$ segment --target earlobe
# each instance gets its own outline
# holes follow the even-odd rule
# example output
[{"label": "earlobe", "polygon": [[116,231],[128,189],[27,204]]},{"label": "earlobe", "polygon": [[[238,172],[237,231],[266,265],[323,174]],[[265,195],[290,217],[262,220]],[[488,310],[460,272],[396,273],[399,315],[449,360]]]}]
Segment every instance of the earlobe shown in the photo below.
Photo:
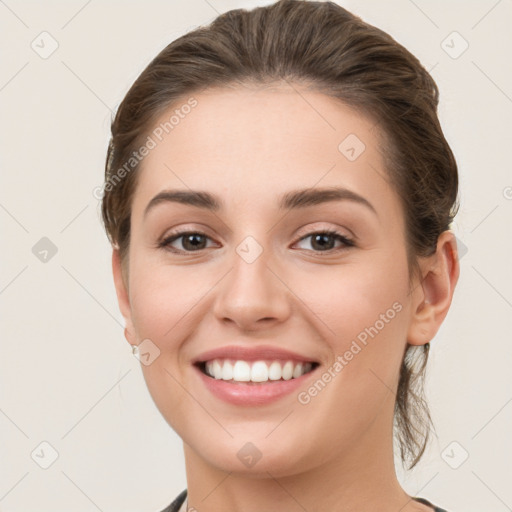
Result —
[{"label": "earlobe", "polygon": [[138,344],[137,343],[132,321],[131,308],[128,289],[128,284],[124,279],[122,265],[119,251],[117,248],[113,248],[112,259],[112,267],[114,283],[119,306],[121,313],[125,320],[126,324],[124,331],[125,339],[132,345]]},{"label": "earlobe", "polygon": [[408,343],[412,345],[423,345],[431,341],[439,329],[448,312],[459,275],[460,269],[457,252],[456,240],[453,232],[447,230],[440,235],[435,254],[425,259],[421,264],[423,279],[417,285],[412,294],[412,317],[408,335]]}]

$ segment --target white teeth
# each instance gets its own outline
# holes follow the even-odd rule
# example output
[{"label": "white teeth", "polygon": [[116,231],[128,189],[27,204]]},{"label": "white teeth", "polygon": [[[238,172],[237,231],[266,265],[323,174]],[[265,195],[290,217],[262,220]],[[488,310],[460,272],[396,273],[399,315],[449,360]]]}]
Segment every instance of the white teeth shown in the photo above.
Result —
[{"label": "white teeth", "polygon": [[258,361],[254,362],[251,368],[251,382],[263,382],[268,381],[269,373],[269,369],[264,361]]},{"label": "white teeth", "polygon": [[233,380],[243,382],[247,382],[251,380],[251,367],[247,362],[243,361],[236,361],[233,370]]},{"label": "white teeth", "polygon": [[213,363],[213,375],[215,379],[222,379],[222,374],[223,372],[222,367],[219,360],[214,360]]},{"label": "white teeth", "polygon": [[299,364],[296,364],[293,370],[293,378],[297,378],[301,376],[302,374],[303,367],[302,363],[297,363]]},{"label": "white teeth", "polygon": [[285,380],[289,380],[292,378],[294,369],[293,363],[291,361],[287,361],[289,362],[286,362],[282,370],[282,378]]},{"label": "white teeth", "polygon": [[262,382],[284,380],[289,380],[293,378],[298,378],[312,370],[312,363],[295,363],[291,361],[282,362],[274,361],[269,365],[264,361],[249,362],[241,360],[233,361],[220,359],[216,359],[205,363],[205,370],[208,375],[218,380],[242,382]]},{"label": "white teeth", "polygon": [[280,380],[282,376],[282,369],[280,364],[276,361],[272,362],[269,368],[269,379],[272,380]]},{"label": "white teeth", "polygon": [[225,380],[229,380],[233,379],[233,366],[229,361],[225,361],[223,366],[222,373],[222,379]]}]

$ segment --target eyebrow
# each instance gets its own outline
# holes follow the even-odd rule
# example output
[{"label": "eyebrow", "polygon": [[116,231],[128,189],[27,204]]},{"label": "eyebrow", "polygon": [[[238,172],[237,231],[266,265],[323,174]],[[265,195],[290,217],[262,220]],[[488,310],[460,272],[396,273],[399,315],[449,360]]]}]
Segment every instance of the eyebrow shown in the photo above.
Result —
[{"label": "eyebrow", "polygon": [[[280,210],[287,209],[295,209],[304,208],[328,202],[347,200],[363,205],[377,215],[376,211],[372,204],[362,196],[348,189],[340,187],[330,187],[328,188],[314,188],[294,190],[288,192],[281,196],[278,204]],[[152,198],[146,207],[143,216],[146,217],[149,211],[160,204],[170,202],[184,204],[211,211],[216,212],[222,209],[222,200],[217,196],[206,191],[183,190],[163,190]]]}]

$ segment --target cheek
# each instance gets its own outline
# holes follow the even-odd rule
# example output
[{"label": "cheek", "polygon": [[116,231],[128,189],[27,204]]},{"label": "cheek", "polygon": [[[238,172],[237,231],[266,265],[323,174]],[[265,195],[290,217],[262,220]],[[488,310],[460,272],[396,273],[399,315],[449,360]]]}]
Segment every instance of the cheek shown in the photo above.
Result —
[{"label": "cheek", "polygon": [[201,279],[190,267],[183,268],[164,265],[151,266],[141,265],[133,265],[133,273],[134,279],[132,285],[131,298],[132,318],[137,335],[142,339],[150,337],[161,350],[166,352],[174,347],[179,341],[179,333],[182,332],[190,317],[194,316],[196,309],[207,292],[212,286],[215,276],[212,277],[212,284],[208,285],[208,281],[203,271]]},{"label": "cheek", "polygon": [[[318,439],[318,432],[323,432],[325,439],[335,439],[335,443],[319,441],[315,451],[318,463],[357,440],[357,436],[366,430],[381,409],[384,401],[390,397],[389,388],[398,377],[406,326],[407,269],[405,256],[398,252],[370,251],[356,262],[337,265],[308,265],[306,269],[287,266],[281,269],[280,276],[293,293],[284,288],[276,288],[282,299],[292,302],[291,315],[286,321],[290,334],[298,324],[317,339],[324,352],[330,354],[333,360],[325,365],[330,367],[339,355],[344,357],[343,369],[324,387],[310,395],[308,389],[302,390],[310,400],[306,406],[298,400],[295,404],[297,412],[285,423],[289,429],[279,440],[281,449],[275,453],[295,453],[303,438]],[[186,378],[183,361],[189,337],[197,333],[201,323],[215,322],[211,314],[217,291],[215,285],[226,270],[213,266],[187,266],[153,265],[134,259],[131,292],[132,314],[135,330],[140,340],[149,338],[159,347],[160,355],[151,365],[142,367],[146,383],[156,405],[168,422],[182,437],[200,445],[202,453],[212,454],[212,461],[218,461],[225,449],[212,447],[204,438],[203,432],[194,426],[204,424],[204,413],[177,382]],[[245,422],[241,422],[239,432],[234,424],[229,429],[241,436],[259,435],[255,426],[252,431]],[[263,448],[268,443],[268,453],[275,451],[275,437],[259,440]],[[220,439],[225,433],[218,431]]]},{"label": "cheek", "polygon": [[[397,314],[397,303],[403,307],[407,295],[406,254],[398,251],[368,251],[363,259],[351,264],[311,266],[307,269],[295,268],[282,269],[284,280],[289,283],[293,291],[292,295],[283,293],[282,300],[296,301],[298,314],[315,324],[321,335],[330,340],[331,353],[341,354],[348,350],[353,340],[373,340],[376,326],[380,339],[387,338],[388,343],[400,341],[405,314]],[[191,266],[174,266],[149,263],[134,255],[132,270],[131,297],[132,317],[136,333],[140,340],[149,338],[157,345],[167,362],[172,364],[171,357],[177,355],[175,350],[194,329],[211,308],[215,293],[213,289],[218,279],[219,269],[205,265],[199,270]],[[303,304],[308,307],[304,309],[299,304]]]},{"label": "cheek", "polygon": [[[299,401],[307,412],[315,411],[315,428],[321,428],[335,438],[338,433],[340,443],[346,442],[365,430],[382,408],[384,400],[393,400],[393,392],[398,382],[399,370],[405,346],[408,317],[406,301],[407,295],[407,276],[404,272],[405,257],[396,254],[392,257],[373,258],[371,265],[331,267],[310,275],[301,281],[301,290],[298,295],[307,299],[307,305],[314,314],[309,316],[315,323],[315,328],[324,334],[331,356],[319,378],[322,382],[313,382],[311,387],[303,389]],[[296,428],[303,430],[302,418],[298,414]]]},{"label": "cheek", "polygon": [[[368,258],[368,265],[357,264],[326,267],[315,272],[303,273],[302,277],[297,276],[296,284],[300,284],[299,295],[337,341],[333,342],[333,348],[343,349],[348,340],[355,338],[376,323],[379,330],[396,333],[398,326],[405,321],[405,316],[397,313],[405,309],[408,291],[407,287],[406,260],[398,254],[389,257],[383,253],[379,258]],[[387,328],[383,329],[382,321]]]},{"label": "cheek", "polygon": [[191,269],[173,268],[166,266],[147,267],[134,265],[131,297],[132,319],[138,341],[149,339],[154,345],[157,356],[150,364],[141,366],[146,384],[155,404],[167,421],[180,435],[184,435],[183,428],[183,419],[190,415],[191,404],[190,399],[181,383],[184,379],[184,373],[186,366],[182,360],[183,354],[180,348],[198,325],[198,314],[203,315],[201,298],[208,292],[204,279],[201,285],[197,282]]},{"label": "cheek", "polygon": [[[302,284],[302,296],[307,297],[308,305],[318,319],[316,325],[323,330],[332,358],[326,363],[334,377],[328,393],[321,392],[323,396],[318,402],[325,400],[325,405],[335,402],[345,411],[364,408],[370,416],[379,407],[383,399],[398,383],[399,371],[406,343],[409,316],[407,307],[408,283],[406,256],[398,251],[392,254],[374,251],[366,264],[325,268],[322,272],[310,275]],[[365,422],[363,414],[359,421]]]}]

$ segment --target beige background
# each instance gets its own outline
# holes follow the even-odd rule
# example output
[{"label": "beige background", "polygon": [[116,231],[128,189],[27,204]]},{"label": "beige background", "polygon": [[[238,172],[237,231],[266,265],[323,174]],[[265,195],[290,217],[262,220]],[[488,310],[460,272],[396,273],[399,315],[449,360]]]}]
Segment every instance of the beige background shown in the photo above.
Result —
[{"label": "beige background", "polygon": [[[1,0],[0,5],[0,37],[3,61],[0,69],[1,151],[0,219],[2,235],[0,287],[1,337],[0,380],[0,510],[13,512],[160,511],[186,486],[181,442],[159,414],[146,389],[139,365],[123,336],[123,320],[117,306],[110,268],[110,249],[99,219],[99,203],[92,191],[101,184],[111,116],[136,76],[159,51],[177,36],[231,8],[264,5],[257,1],[202,0],[130,2],[117,0],[32,1]],[[338,3],[388,32],[417,55],[436,80],[441,92],[440,118],[458,161],[461,179],[461,208],[455,232],[467,251],[461,258],[461,276],[451,311],[434,342],[429,370],[428,395],[438,435],[419,467],[408,476],[398,467],[399,477],[410,494],[426,497],[452,512],[500,512],[512,509],[511,467],[512,388],[510,384],[512,297],[511,251],[512,179],[510,160],[512,124],[512,76],[510,63],[512,6],[511,0],[451,1],[399,0],[344,1]],[[43,236],[49,238],[58,251],[44,263],[32,251]],[[51,50],[52,38],[59,44],[54,54],[43,58],[32,48]],[[52,447],[59,456],[49,468],[41,468],[52,460]],[[463,48],[464,40],[470,45],[465,52],[453,59]],[[38,36],[45,30],[52,36]]]}]

